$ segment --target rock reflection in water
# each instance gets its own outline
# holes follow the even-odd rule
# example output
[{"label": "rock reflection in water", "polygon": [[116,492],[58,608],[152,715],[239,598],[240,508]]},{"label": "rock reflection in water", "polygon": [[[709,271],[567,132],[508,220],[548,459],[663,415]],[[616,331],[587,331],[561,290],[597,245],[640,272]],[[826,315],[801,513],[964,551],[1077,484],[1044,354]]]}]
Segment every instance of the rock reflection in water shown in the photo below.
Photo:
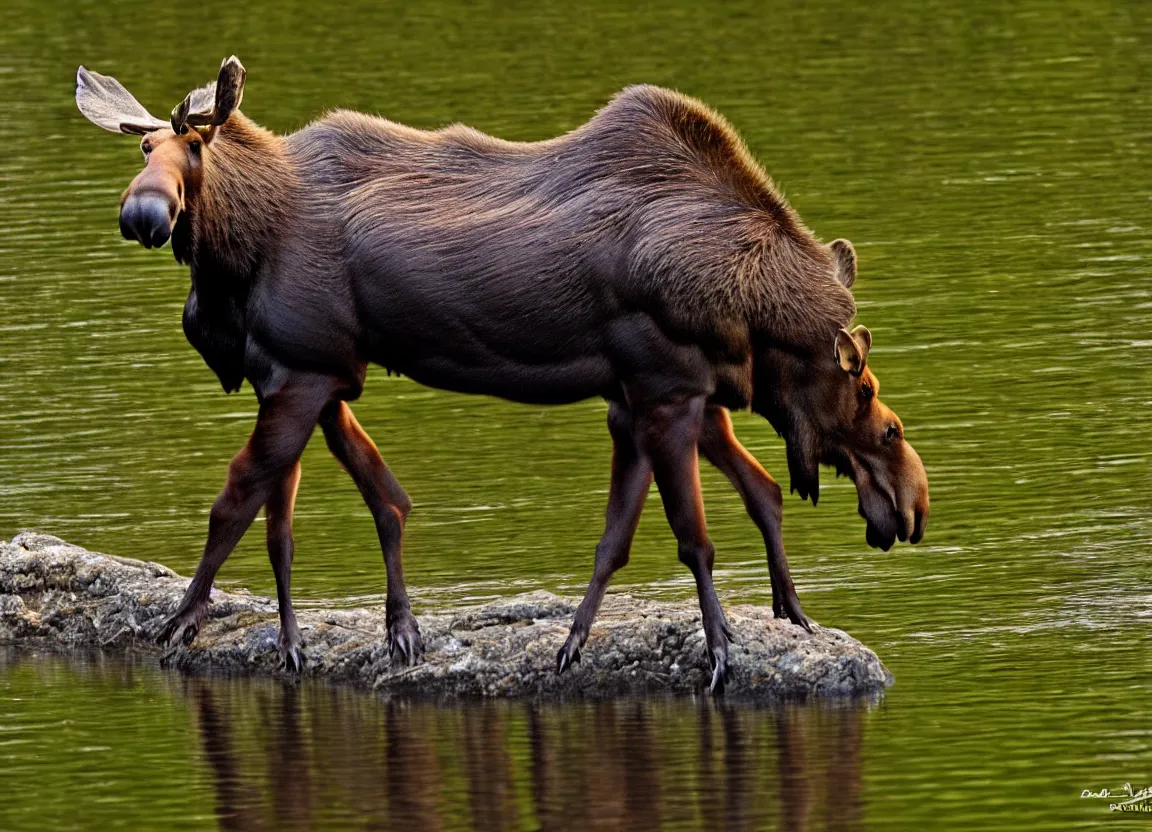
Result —
[{"label": "rock reflection in water", "polygon": [[529,703],[444,704],[381,701],[354,692],[309,685],[291,687],[269,682],[172,677],[173,692],[190,706],[215,796],[218,821],[225,829],[305,829],[354,819],[365,828],[417,830],[610,829],[854,829],[863,827],[861,749],[866,703],[758,708],[670,699],[655,699],[542,706]]}]

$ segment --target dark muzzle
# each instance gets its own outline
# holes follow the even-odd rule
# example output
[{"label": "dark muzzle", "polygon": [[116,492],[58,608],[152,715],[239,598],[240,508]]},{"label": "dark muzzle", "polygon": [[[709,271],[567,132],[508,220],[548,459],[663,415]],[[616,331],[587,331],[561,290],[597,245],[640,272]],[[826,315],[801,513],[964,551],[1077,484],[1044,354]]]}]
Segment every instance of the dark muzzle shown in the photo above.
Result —
[{"label": "dark muzzle", "polygon": [[146,191],[140,193],[133,193],[126,198],[120,209],[119,224],[121,232],[125,239],[138,241],[146,248],[158,248],[168,241],[177,209],[164,194]]}]

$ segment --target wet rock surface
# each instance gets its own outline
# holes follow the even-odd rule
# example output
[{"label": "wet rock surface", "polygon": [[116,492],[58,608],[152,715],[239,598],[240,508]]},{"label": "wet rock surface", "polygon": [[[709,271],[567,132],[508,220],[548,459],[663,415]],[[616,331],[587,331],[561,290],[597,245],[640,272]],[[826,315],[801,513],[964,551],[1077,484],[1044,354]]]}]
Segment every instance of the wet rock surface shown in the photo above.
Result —
[{"label": "wet rock surface", "polygon": [[[392,663],[385,645],[385,613],[380,609],[297,609],[305,645],[306,675],[377,690],[382,696],[471,697],[599,698],[640,693],[698,693],[706,690],[710,679],[699,612],[694,602],[667,603],[609,594],[577,666],[560,676],[555,673],[556,653],[565,640],[577,601],[540,591],[477,606],[417,615],[426,646],[425,662],[411,669]],[[198,673],[283,675],[277,650],[278,620],[275,601],[246,593],[214,590],[207,617],[192,647],[161,649],[153,642],[166,617],[175,609],[189,581],[162,565],[94,553],[47,535],[25,532],[0,545],[0,643],[51,648],[88,647],[156,654],[162,666]],[[737,640],[732,645],[728,698],[766,700],[875,694],[892,683],[892,676],[873,652],[840,630],[815,626],[813,633],[772,616],[769,608],[731,605],[726,611]]]}]

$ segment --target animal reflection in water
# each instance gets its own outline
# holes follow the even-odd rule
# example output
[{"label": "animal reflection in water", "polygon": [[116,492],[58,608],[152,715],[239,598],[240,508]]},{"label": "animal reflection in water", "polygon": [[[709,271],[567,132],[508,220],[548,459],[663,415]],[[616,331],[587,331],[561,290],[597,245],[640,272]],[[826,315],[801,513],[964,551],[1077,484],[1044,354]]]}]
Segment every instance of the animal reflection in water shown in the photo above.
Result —
[{"label": "animal reflection in water", "polygon": [[138,136],[146,164],[122,195],[119,219],[122,235],[151,249],[166,244],[192,272],[183,330],[229,392],[248,381],[260,403],[254,432],[230,465],[226,486],[211,509],[205,553],[181,604],[159,633],[161,643],[192,643],[204,618],[214,576],[262,507],[280,607],[282,657],[292,671],[303,667],[302,639],[291,607],[292,517],[303,449],[318,424],[332,452],[353,477],[376,521],[387,573],[387,640],[394,660],[415,664],[425,648],[402,578],[401,541],[411,501],[351,412],[372,362],[434,387],[543,405],[606,399],[613,451],[607,518],[588,589],[556,661],[560,673],[578,661],[611,576],[625,564],[650,485],[655,480],[680,558],[696,580],[714,692],[724,691],[731,633],[712,582],[715,549],[707,533],[697,463],[703,456],[731,480],[764,538],[775,614],[807,628],[781,543],[782,490],[735,438],[728,409],[749,409],[764,416],[785,439],[792,488],[817,503],[820,465],[831,466],[855,482],[868,543],[887,550],[897,540],[920,541],[930,511],[926,472],[895,414],[879,400],[880,384],[867,363],[873,337],[863,325],[852,328],[857,255],[846,239],[823,244],[807,229],[723,118],[695,99],[652,86],[628,87],[578,129],[549,141],[513,144],[462,126],[427,132],[357,113],[336,110],[289,136],[275,136],[240,113],[247,71],[234,56],[223,62],[215,83],[189,93],[166,121],[151,116],[116,79],[78,69],[76,102],[87,119],[110,131]]},{"label": "animal reflection in water", "polygon": [[467,828],[479,830],[570,829],[656,830],[668,827],[708,830],[863,828],[861,745],[867,704],[793,705],[765,708],[665,699],[542,706],[524,703],[474,703],[458,706],[380,702],[364,695],[309,684],[293,687],[252,680],[221,682],[189,677],[178,681],[190,703],[217,798],[216,813],[222,829],[310,829],[322,822],[354,821],[365,828],[424,830]]}]

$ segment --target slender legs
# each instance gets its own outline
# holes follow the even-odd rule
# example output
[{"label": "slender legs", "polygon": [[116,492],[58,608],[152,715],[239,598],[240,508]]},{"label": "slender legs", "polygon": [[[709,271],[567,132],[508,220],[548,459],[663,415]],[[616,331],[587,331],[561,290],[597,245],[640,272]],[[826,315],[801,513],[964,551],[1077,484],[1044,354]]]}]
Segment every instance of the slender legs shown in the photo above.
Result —
[{"label": "slender legs", "polygon": [[594,573],[585,596],[578,608],[570,633],[557,658],[557,668],[560,673],[580,659],[580,651],[588,637],[589,631],[612,575],[628,562],[631,544],[653,476],[651,462],[638,450],[633,436],[634,426],[631,412],[621,404],[609,403],[608,428],[613,440],[611,479],[604,534],[596,548]]},{"label": "slender legs", "polygon": [[[559,673],[577,661],[612,575],[628,562],[630,547],[650,484],[655,478],[669,523],[678,543],[678,556],[695,578],[713,676],[712,691],[722,693],[727,676],[728,642],[733,638],[711,581],[715,550],[707,535],[698,466],[698,450],[731,480],[765,539],[775,613],[808,628],[791,580],[780,534],[782,499],[779,487],[735,438],[726,409],[707,406],[703,396],[630,408],[611,402],[608,423],[614,447],[605,531],[596,549],[594,574],[557,661]],[[179,607],[163,626],[158,639],[165,646],[175,640],[190,644],[200,629],[216,574],[261,507],[266,506],[268,551],[276,579],[281,621],[280,651],[289,670],[301,670],[300,635],[290,599],[290,577],[293,555],[292,514],[300,473],[299,459],[316,423],[320,423],[330,451],[352,476],[374,518],[386,565],[388,646],[393,659],[412,665],[420,660],[425,649],[403,580],[401,541],[411,502],[344,401],[331,400],[332,385],[323,381],[289,386],[263,400],[252,436],[230,465],[227,483],[212,508],[204,555]]]},{"label": "slender legs", "polygon": [[714,547],[707,535],[699,475],[697,448],[700,437],[705,405],[703,396],[676,402],[645,407],[636,413],[636,436],[638,448],[650,458],[668,522],[678,542],[678,557],[691,571],[695,579],[702,614],[709,659],[713,670],[711,689],[717,696],[723,692],[727,675],[728,643],[733,637],[722,610],[712,582]]},{"label": "slender legs", "polygon": [[712,691],[722,693],[727,673],[727,643],[732,638],[710,578],[715,551],[707,536],[699,481],[697,451],[704,410],[704,398],[695,398],[673,403],[652,405],[632,410],[620,404],[610,403],[608,422],[614,445],[611,480],[605,530],[596,550],[594,574],[586,594],[577,611],[571,631],[556,660],[559,673],[580,659],[580,652],[612,575],[627,563],[632,540],[653,476],[659,489],[667,518],[677,539],[679,557],[694,574],[703,617],[709,657],[713,670]]},{"label": "slender legs", "polygon": [[217,572],[262,507],[266,505],[268,550],[276,580],[281,622],[280,651],[287,668],[297,672],[302,668],[301,637],[290,599],[290,576],[293,557],[292,514],[300,473],[299,458],[317,422],[322,426],[329,449],[354,479],[373,516],[383,551],[387,574],[387,613],[389,649],[393,657],[410,665],[417,662],[425,652],[417,623],[411,612],[402,572],[401,541],[405,519],[412,504],[381,458],[374,444],[357,422],[346,402],[331,400],[332,385],[297,383],[262,401],[255,430],[244,449],[231,461],[226,486],[212,508],[204,555],[178,609],[163,625],[158,640],[165,646],[177,640],[189,645],[199,631]]},{"label": "slender legs", "polygon": [[279,650],[286,669],[297,674],[302,671],[301,636],[292,605],[290,594],[291,569],[294,552],[292,529],[294,503],[301,473],[301,467],[299,461],[278,483],[265,507],[267,548],[276,582],[280,622]]},{"label": "slender legs", "polygon": [[341,401],[335,401],[325,407],[320,416],[320,424],[330,450],[355,481],[374,519],[384,556],[387,576],[386,614],[389,650],[394,660],[402,660],[408,665],[414,665],[423,655],[424,647],[416,620],[411,611],[403,577],[401,554],[401,541],[406,518],[411,509],[411,501],[381,457],[375,445],[359,425],[347,404]]},{"label": "slender legs", "polygon": [[782,541],[781,526],[783,501],[781,489],[759,463],[739,442],[734,434],[729,412],[721,407],[711,406],[706,408],[699,446],[700,452],[729,479],[740,495],[750,516],[762,534],[765,542],[773,599],[773,610],[777,618],[788,617],[791,622],[811,631],[811,627],[801,608],[791,577]]},{"label": "slender legs", "polygon": [[612,475],[604,533],[596,549],[594,574],[577,612],[569,636],[557,655],[557,670],[562,673],[580,659],[580,652],[613,573],[627,564],[632,540],[653,476],[659,488],[667,519],[677,539],[679,559],[693,572],[702,613],[710,663],[713,669],[712,692],[722,694],[727,676],[728,643],[733,638],[711,581],[715,550],[707,535],[699,477],[698,451],[726,475],[740,494],[748,512],[765,538],[775,614],[810,629],[799,603],[789,570],[781,538],[782,494],[776,483],[736,439],[727,409],[706,405],[703,397],[632,408],[610,402],[608,425],[613,441]]},{"label": "slender legs", "polygon": [[269,502],[296,465],[321,412],[331,393],[331,384],[322,382],[294,385],[266,398],[261,404],[255,428],[247,444],[230,463],[227,482],[210,513],[208,538],[203,556],[193,579],[176,611],[163,625],[157,641],[165,645],[177,640],[189,645],[197,634],[206,611],[213,581],[219,569],[252,522],[260,508]]}]

